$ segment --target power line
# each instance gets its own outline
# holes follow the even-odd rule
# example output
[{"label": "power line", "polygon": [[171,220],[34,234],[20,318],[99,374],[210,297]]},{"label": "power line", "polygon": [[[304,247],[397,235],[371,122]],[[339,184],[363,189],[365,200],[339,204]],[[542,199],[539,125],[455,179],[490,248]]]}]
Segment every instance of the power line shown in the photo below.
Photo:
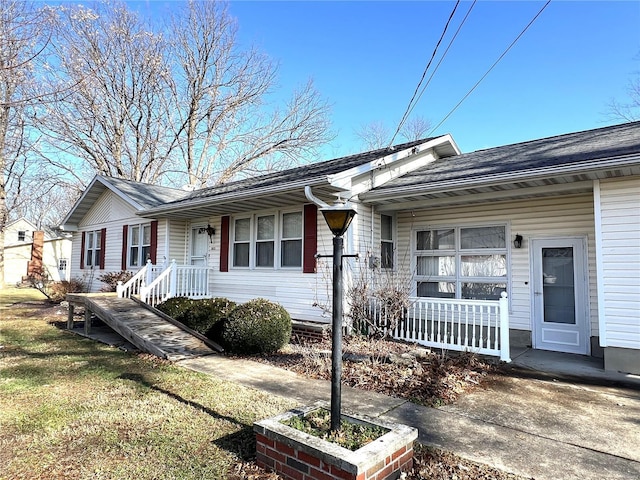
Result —
[{"label": "power line", "polygon": [[423,87],[420,93],[411,107],[408,113],[407,118],[413,110],[424,93],[440,66],[447,54],[453,43],[457,37],[470,14],[477,1],[478,0],[474,0],[463,19],[455,33],[451,39],[448,45],[439,61],[435,67],[429,78]]},{"label": "power line", "polygon": [[457,1],[446,23],[442,33],[436,45],[427,65],[424,70],[421,78],[416,88],[404,114],[389,144],[389,148],[395,139],[406,120],[413,103],[417,95],[421,85],[431,64],[435,57],[438,49],[445,35],[449,25],[460,3],[460,0]]},{"label": "power line", "polygon": [[448,114],[433,128],[432,128],[427,136],[431,135],[438,128],[446,121],[479,85],[493,69],[502,59],[532,25],[552,1],[548,0],[545,4],[514,40],[513,41],[498,58],[485,73],[476,83],[462,98]]}]

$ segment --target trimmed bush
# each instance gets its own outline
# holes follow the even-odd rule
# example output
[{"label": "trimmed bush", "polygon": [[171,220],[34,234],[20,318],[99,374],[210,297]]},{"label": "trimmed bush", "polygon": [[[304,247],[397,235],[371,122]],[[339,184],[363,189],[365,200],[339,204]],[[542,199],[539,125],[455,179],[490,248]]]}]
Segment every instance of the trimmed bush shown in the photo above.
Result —
[{"label": "trimmed bush", "polygon": [[271,353],[277,351],[289,342],[291,336],[292,324],[289,314],[281,305],[259,298],[237,306],[231,313],[223,328],[223,342],[226,348],[232,352],[249,354],[258,353]]},{"label": "trimmed bush", "polygon": [[218,332],[221,328],[214,328],[220,321],[226,318],[235,307],[235,303],[225,298],[219,298],[199,300],[194,300],[184,297],[174,297],[157,306],[158,309],[188,327],[214,340],[219,340],[220,335]]}]

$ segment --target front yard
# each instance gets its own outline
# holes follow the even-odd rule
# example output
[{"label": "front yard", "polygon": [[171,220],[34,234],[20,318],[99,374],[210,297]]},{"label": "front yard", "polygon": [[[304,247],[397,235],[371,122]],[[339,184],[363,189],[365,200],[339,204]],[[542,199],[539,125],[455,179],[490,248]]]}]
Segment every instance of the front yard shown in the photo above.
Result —
[{"label": "front yard", "polygon": [[[0,289],[0,480],[27,479],[196,479],[275,479],[279,477],[258,469],[252,462],[255,448],[252,425],[255,420],[272,416],[294,406],[291,401],[183,369],[146,354],[133,355],[77,336],[51,325],[66,320],[66,309],[48,306],[38,291],[25,289]],[[418,447],[414,472],[407,479],[514,479],[518,477],[444,453]],[[473,374],[471,369],[463,375],[444,376],[444,383],[454,383],[465,377],[477,383],[483,372]],[[415,364],[401,361],[402,368],[415,370]],[[362,386],[372,382],[362,377]],[[418,376],[423,384],[426,377]]]}]

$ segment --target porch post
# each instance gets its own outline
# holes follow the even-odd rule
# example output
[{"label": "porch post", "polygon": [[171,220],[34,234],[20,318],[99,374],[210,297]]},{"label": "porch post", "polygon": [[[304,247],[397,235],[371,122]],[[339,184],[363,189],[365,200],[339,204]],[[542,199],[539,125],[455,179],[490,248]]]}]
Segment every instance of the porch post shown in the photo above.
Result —
[{"label": "porch post", "polygon": [[151,284],[153,280],[152,273],[152,267],[153,265],[151,261],[152,260],[148,260],[146,264],[146,284],[147,286]]},{"label": "porch post", "polygon": [[177,293],[177,267],[175,259],[172,260],[169,268],[171,269],[170,275],[169,288],[169,298],[175,297]]},{"label": "porch post", "polygon": [[509,363],[511,362],[510,355],[509,328],[509,322],[508,301],[506,292],[502,292],[499,302],[500,307],[500,360]]}]

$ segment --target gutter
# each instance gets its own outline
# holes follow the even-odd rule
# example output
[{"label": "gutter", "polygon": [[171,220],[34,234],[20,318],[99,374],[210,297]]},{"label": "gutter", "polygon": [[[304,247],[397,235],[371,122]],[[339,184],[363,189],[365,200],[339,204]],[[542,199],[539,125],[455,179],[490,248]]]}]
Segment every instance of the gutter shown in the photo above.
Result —
[{"label": "gutter", "polygon": [[171,213],[189,208],[233,201],[238,201],[251,198],[262,195],[274,193],[284,193],[293,189],[302,189],[309,185],[326,185],[326,177],[323,176],[315,179],[302,179],[298,181],[288,182],[284,188],[282,185],[273,185],[266,187],[259,187],[246,190],[241,192],[235,191],[217,195],[200,198],[189,198],[170,204],[140,211],[137,215],[148,216],[159,214]]},{"label": "gutter", "polygon": [[518,170],[506,173],[483,175],[480,182],[478,177],[433,182],[430,188],[425,183],[374,190],[360,194],[360,198],[364,200],[373,200],[387,198],[402,197],[416,193],[420,194],[436,192],[446,189],[458,189],[468,187],[480,187],[517,180],[530,180],[538,178],[545,178],[553,175],[576,174],[587,171],[604,170],[610,168],[621,168],[640,164],[640,153],[622,157],[615,157],[605,161],[600,160],[564,165],[560,167],[544,167],[528,170]]}]

